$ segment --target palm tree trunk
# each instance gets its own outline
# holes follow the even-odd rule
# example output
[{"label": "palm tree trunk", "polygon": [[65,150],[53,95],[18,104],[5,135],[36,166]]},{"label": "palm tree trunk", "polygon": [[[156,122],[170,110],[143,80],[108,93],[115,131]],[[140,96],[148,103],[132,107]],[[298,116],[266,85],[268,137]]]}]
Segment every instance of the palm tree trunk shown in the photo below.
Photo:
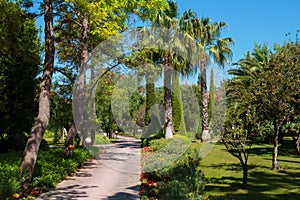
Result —
[{"label": "palm tree trunk", "polygon": [[200,78],[201,82],[201,105],[202,113],[201,111],[202,127],[202,140],[205,141],[209,140],[210,138],[209,132],[208,115],[208,101],[207,92],[206,73],[206,66],[207,62],[206,57],[206,53],[204,53],[202,54],[201,65],[200,73],[201,79]]},{"label": "palm tree trunk", "polygon": [[165,119],[164,130],[165,138],[173,138],[174,132],[172,116],[172,95],[171,84],[172,70],[170,66],[170,53],[167,53],[166,57],[165,58],[164,78],[164,101],[165,115]]},{"label": "palm tree trunk", "polygon": [[54,60],[54,55],[55,49],[54,45],[53,24],[53,15],[52,0],[44,0],[44,6],[45,12],[44,10],[45,33],[45,58],[44,69],[42,79],[40,86],[39,105],[39,110],[37,118],[35,123],[31,130],[30,136],[27,141],[26,146],[24,151],[24,155],[20,166],[20,170],[23,171],[28,170],[29,174],[29,178],[30,180],[33,173],[39,149],[40,143],[43,137],[44,133],[48,126],[50,117],[50,91],[51,87],[53,70]]}]

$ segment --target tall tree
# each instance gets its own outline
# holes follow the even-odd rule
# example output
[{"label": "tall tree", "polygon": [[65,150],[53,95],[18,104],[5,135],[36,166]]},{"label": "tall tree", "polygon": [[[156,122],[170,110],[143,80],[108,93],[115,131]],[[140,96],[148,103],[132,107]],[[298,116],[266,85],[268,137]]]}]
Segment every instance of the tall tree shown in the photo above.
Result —
[{"label": "tall tree", "polygon": [[31,178],[37,158],[39,147],[45,131],[47,129],[50,117],[50,92],[52,80],[52,75],[54,68],[54,55],[55,49],[54,44],[53,21],[53,13],[52,0],[44,0],[44,20],[45,26],[44,30],[45,34],[45,57],[43,69],[43,73],[42,80],[40,85],[39,106],[39,110],[37,118],[35,123],[31,130],[30,136],[27,142],[25,147],[24,154],[20,167],[22,171],[28,170],[30,179]]},{"label": "tall tree", "polygon": [[[178,4],[174,1],[168,1],[169,5],[169,9],[159,13],[153,22],[156,27],[166,28],[165,29],[162,34],[161,32],[162,43],[160,51],[164,66],[163,72],[164,72],[163,78],[164,84],[164,106],[165,110],[164,129],[164,133],[166,138],[172,138],[174,134],[174,128],[172,114],[172,69],[174,69],[181,72],[182,74],[187,75],[192,73],[194,68],[193,67],[192,59],[195,53],[195,49],[200,50],[196,48],[195,41],[187,34],[191,32],[186,31],[191,27],[188,25],[194,16],[194,12],[189,11],[185,11],[182,17],[178,19],[179,12],[178,8]],[[170,41],[163,41],[167,38]],[[177,37],[179,35],[182,37]]]},{"label": "tall tree", "polygon": [[[100,42],[119,32],[125,31],[128,27],[126,20],[132,13],[136,14],[142,19],[150,18],[156,13],[155,9],[162,9],[167,6],[165,0],[156,0],[149,5],[146,1],[128,1],[124,0],[114,1],[110,1],[100,0],[89,2],[82,0],[72,0],[62,4],[64,14],[61,18],[59,25],[64,30],[59,32],[64,39],[60,40],[58,54],[61,59],[66,61],[70,60],[75,64],[77,68],[80,66],[80,72],[76,83],[76,87],[74,103],[78,109],[75,114],[75,121],[80,122],[78,128],[82,134],[83,138],[87,137],[88,129],[86,126],[89,122],[86,105],[86,76],[85,74],[88,68],[87,64],[88,58],[88,51],[92,49]],[[78,60],[78,54],[69,54],[70,51],[74,53],[74,49],[72,46],[79,50],[80,58]],[[65,37],[65,33],[71,31],[75,37]],[[77,39],[76,37],[76,33],[81,36]],[[76,31],[71,30],[75,27]],[[81,47],[77,47],[79,43]],[[95,108],[95,104],[91,107]],[[94,112],[91,116],[95,116]]]},{"label": "tall tree", "polygon": [[214,62],[222,67],[227,63],[231,57],[232,51],[230,47],[234,44],[233,39],[229,37],[225,38],[220,38],[220,35],[223,28],[228,25],[224,22],[218,22],[210,23],[210,18],[205,18],[201,19],[197,17],[193,22],[193,29],[190,29],[195,39],[204,50],[200,60],[200,72],[199,77],[200,75],[201,93],[201,105],[202,113],[201,111],[202,127],[202,135],[208,136],[209,132],[208,113],[208,100],[206,78],[206,69],[207,65],[210,61],[211,57],[214,61]]}]

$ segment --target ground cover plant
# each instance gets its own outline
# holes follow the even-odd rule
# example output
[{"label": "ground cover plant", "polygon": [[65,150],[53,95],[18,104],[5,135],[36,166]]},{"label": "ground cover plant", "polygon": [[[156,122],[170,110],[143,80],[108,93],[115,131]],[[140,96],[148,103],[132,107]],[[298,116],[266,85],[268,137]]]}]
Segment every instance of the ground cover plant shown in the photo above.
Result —
[{"label": "ground cover plant", "polygon": [[143,148],[143,159],[142,166],[143,170],[141,178],[141,199],[202,199],[202,196],[204,188],[204,176],[202,172],[199,168],[200,164],[200,157],[199,144],[191,144],[187,138],[181,136],[170,139],[161,139],[151,140],[149,146]]},{"label": "ground cover plant", "polygon": [[24,189],[22,186],[22,180],[24,180],[24,176],[19,173],[19,165],[21,161],[22,157],[22,152],[11,152],[4,154],[0,154],[0,161],[1,159],[0,168],[0,199],[32,199],[38,195],[43,191],[45,191],[54,186],[61,181],[67,176],[75,172],[77,168],[81,167],[84,163],[91,158],[91,154],[86,150],[82,148],[76,148],[72,157],[68,158],[63,158],[63,151],[62,147],[57,149],[51,149],[47,151],[40,151],[33,177],[28,189]]}]

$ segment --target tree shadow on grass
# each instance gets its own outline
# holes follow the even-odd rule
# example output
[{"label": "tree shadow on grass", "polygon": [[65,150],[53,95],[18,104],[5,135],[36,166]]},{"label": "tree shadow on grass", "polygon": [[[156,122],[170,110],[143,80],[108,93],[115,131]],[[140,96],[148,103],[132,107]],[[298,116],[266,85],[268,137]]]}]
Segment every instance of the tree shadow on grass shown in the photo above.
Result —
[{"label": "tree shadow on grass", "polygon": [[248,180],[249,186],[247,189],[243,189],[241,185],[243,179],[229,176],[226,177],[224,176],[220,178],[211,178],[207,180],[208,182],[205,188],[205,191],[212,195],[217,194],[214,196],[210,196],[210,199],[235,199],[239,200],[262,199],[273,199],[278,200],[284,199],[293,200],[300,199],[300,172],[292,172],[294,173],[283,171],[274,172],[256,171],[250,171],[249,174],[249,178]]}]

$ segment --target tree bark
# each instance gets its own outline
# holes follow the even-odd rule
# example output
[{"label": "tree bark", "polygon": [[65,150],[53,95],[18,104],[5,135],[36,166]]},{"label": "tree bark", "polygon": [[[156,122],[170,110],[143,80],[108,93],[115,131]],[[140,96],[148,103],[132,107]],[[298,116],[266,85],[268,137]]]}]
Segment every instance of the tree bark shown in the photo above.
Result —
[{"label": "tree bark", "polygon": [[300,134],[299,132],[298,137],[296,143],[296,148],[299,155],[300,153]]},{"label": "tree bark", "polygon": [[208,117],[208,101],[207,92],[206,73],[206,63],[207,65],[206,55],[204,52],[202,55],[200,71],[200,75],[201,89],[200,87],[201,93],[201,107],[202,111],[201,111],[202,129],[202,140],[205,141],[210,140],[209,130]]},{"label": "tree bark", "polygon": [[245,188],[249,187],[248,186],[248,181],[247,183],[248,179],[248,168],[247,164],[244,164],[242,165],[243,169],[243,183],[242,187]]},{"label": "tree bark", "polygon": [[53,70],[54,60],[54,55],[55,49],[54,45],[53,28],[53,15],[52,0],[44,0],[44,11],[45,33],[45,58],[43,74],[42,79],[40,86],[39,105],[39,109],[37,118],[35,123],[31,130],[30,136],[28,140],[24,151],[24,155],[20,166],[20,170],[24,172],[24,171],[28,170],[29,174],[29,178],[30,180],[34,169],[37,158],[39,147],[45,131],[47,129],[50,117],[50,91],[51,87]]},{"label": "tree bark", "polygon": [[165,119],[164,130],[165,138],[173,138],[174,132],[172,116],[172,95],[171,84],[172,70],[170,66],[170,53],[167,53],[165,60],[164,77],[164,101],[165,115]]},{"label": "tree bark", "polygon": [[[95,95],[95,87],[92,87],[91,90],[92,111],[91,129],[91,144],[93,145],[95,143],[96,131],[97,126],[96,125],[96,117],[97,119],[96,112]],[[91,85],[94,85],[95,83],[95,73],[94,69],[95,71],[93,64],[91,67]]]},{"label": "tree bark", "polygon": [[76,123],[76,125],[80,133],[81,143],[84,145],[85,138],[88,136],[88,117],[85,94],[86,92],[86,73],[88,58],[88,20],[87,13],[82,12],[78,11],[78,15],[80,18],[82,26],[81,41],[81,56],[80,61],[81,59],[80,71],[76,84],[75,90],[74,107],[75,105],[74,115],[74,119]]},{"label": "tree bark", "polygon": [[66,140],[65,145],[64,156],[72,156],[74,148],[75,148],[74,141],[76,134],[76,128],[74,123],[72,123],[71,127],[69,129]]},{"label": "tree bark", "polygon": [[274,138],[273,142],[274,144],[272,158],[272,168],[275,170],[279,169],[280,167],[278,163],[277,156],[278,158],[278,149],[279,141],[278,143],[279,132],[279,128],[277,123],[276,120],[273,122],[274,128]]}]

